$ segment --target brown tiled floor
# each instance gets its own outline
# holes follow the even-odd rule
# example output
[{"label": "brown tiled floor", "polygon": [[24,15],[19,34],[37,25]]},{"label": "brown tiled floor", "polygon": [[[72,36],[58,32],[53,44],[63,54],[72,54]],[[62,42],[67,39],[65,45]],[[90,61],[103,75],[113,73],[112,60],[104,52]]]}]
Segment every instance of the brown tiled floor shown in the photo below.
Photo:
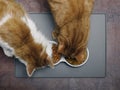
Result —
[{"label": "brown tiled floor", "polygon": [[[15,78],[14,70],[15,68],[14,64],[14,60],[10,58],[7,58],[3,53],[1,49],[0,50],[0,90],[119,90],[120,88],[120,12],[120,0],[96,0],[94,10],[93,12],[96,13],[106,13],[107,23],[107,61],[106,65],[107,65],[106,77],[104,78],[50,78]],[[33,12],[37,13],[40,12],[44,12],[49,11],[49,6],[48,8],[47,0],[16,0],[19,2],[23,5],[28,12]]]}]

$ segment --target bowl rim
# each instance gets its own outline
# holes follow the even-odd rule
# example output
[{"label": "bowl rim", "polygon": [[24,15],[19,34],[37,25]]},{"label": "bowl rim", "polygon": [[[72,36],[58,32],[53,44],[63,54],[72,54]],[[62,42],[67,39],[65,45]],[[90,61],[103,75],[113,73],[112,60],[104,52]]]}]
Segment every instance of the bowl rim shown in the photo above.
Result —
[{"label": "bowl rim", "polygon": [[84,63],[85,65],[89,58],[89,49],[87,47],[86,51],[87,49],[87,57],[84,62],[78,65],[73,65],[71,64],[62,56],[58,62],[54,64],[55,66],[63,62],[64,64],[65,62],[68,66],[75,67],[76,68],[84,65]]}]

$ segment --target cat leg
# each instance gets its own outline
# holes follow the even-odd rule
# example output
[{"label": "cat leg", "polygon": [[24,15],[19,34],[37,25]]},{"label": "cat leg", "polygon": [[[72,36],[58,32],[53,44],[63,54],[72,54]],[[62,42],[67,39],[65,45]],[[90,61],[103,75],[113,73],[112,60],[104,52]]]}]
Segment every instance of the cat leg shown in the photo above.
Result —
[{"label": "cat leg", "polygon": [[12,47],[10,47],[8,43],[7,43],[3,40],[0,38],[0,48],[1,46],[3,50],[5,55],[9,57],[12,57],[14,53],[12,52],[14,51]]},{"label": "cat leg", "polygon": [[6,56],[11,57],[13,56],[12,50],[5,48],[3,50]]}]

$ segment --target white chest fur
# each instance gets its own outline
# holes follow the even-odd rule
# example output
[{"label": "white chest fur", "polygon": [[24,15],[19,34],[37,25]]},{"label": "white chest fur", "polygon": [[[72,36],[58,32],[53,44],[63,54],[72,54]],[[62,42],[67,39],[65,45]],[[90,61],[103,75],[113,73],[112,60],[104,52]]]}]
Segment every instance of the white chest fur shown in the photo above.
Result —
[{"label": "white chest fur", "polygon": [[5,42],[0,38],[0,45],[3,49],[4,52],[6,56],[11,57],[15,54],[14,51],[14,49],[13,48],[9,46],[9,44]]}]

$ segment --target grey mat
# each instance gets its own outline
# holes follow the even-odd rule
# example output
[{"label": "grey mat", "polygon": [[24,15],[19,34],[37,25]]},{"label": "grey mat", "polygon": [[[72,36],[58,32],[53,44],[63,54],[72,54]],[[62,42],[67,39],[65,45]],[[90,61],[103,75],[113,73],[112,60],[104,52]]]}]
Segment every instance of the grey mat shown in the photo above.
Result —
[{"label": "grey mat", "polygon": [[[88,60],[87,63],[82,66],[78,68],[73,68],[64,63],[61,63],[58,65],[53,69],[47,67],[43,69],[38,69],[40,70],[35,71],[32,77],[104,77],[105,75],[105,62],[106,57],[105,44],[106,43],[105,40],[106,36],[105,35],[105,15],[103,14],[93,14],[91,17],[91,24],[90,37],[88,47],[90,55]],[[41,32],[43,32],[48,39],[52,40],[51,32],[52,32],[54,25],[54,21],[52,15],[48,13],[44,14],[30,14],[31,18],[35,21],[37,26]],[[27,77],[27,75],[26,70],[24,65],[17,60],[15,60],[16,70],[15,68],[15,73],[16,77]]]}]

